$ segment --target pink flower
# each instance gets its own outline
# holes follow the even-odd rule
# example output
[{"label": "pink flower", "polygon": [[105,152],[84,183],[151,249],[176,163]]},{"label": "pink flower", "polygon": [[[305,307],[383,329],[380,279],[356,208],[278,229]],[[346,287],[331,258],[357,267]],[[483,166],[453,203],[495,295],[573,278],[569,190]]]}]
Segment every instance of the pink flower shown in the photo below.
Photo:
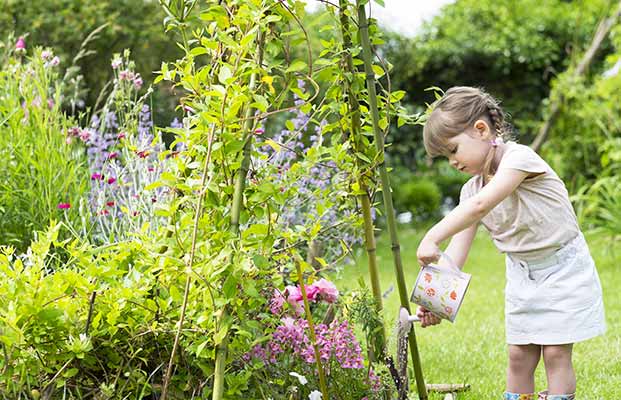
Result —
[{"label": "pink flower", "polygon": [[339,292],[334,284],[323,278],[313,284],[317,291],[317,296],[322,299],[328,302],[328,303],[332,303],[338,299]]},{"label": "pink flower", "polygon": [[261,135],[265,132],[264,129],[259,128],[257,129],[253,132],[257,135]]},{"label": "pink flower", "polygon": [[315,301],[319,292],[319,290],[316,286],[312,285],[307,285],[305,286],[307,299],[312,302],[313,301]]},{"label": "pink flower", "polygon": [[300,289],[296,286],[295,286],[290,285],[285,287],[285,291],[287,294],[287,300],[289,303],[293,302],[302,301],[303,299]]},{"label": "pink flower", "polygon": [[111,65],[112,69],[117,69],[122,64],[122,60],[120,58],[116,58],[112,60]]},{"label": "pink flower", "polygon": [[69,209],[71,207],[70,203],[59,203],[57,206],[58,209]]},{"label": "pink flower", "polygon": [[15,47],[15,52],[19,54],[22,54],[26,52],[26,47],[25,40],[23,36],[20,36],[17,41]]},{"label": "pink flower", "polygon": [[116,152],[112,152],[108,155],[108,159],[114,159],[118,157],[118,153]]},{"label": "pink flower", "polygon": [[140,158],[144,158],[148,157],[149,153],[149,151],[147,150],[143,150],[141,151],[136,151],[136,153]]},{"label": "pink flower", "polygon": [[54,108],[55,103],[53,99],[48,99],[47,101],[48,107],[50,110]]},{"label": "pink flower", "polygon": [[72,127],[67,130],[67,135],[72,136],[78,136],[80,132],[80,128],[78,127]]},{"label": "pink flower", "polygon": [[109,207],[113,207],[115,204],[115,202],[113,201],[110,201],[106,202],[106,205]]},{"label": "pink flower", "polygon": [[120,140],[125,138],[126,137],[126,133],[125,132],[121,132],[117,135],[117,139],[119,139]]},{"label": "pink flower", "polygon": [[116,182],[116,178],[112,177],[108,178],[107,182],[108,184],[112,184]]},{"label": "pink flower", "polygon": [[89,140],[90,136],[90,132],[87,130],[80,130],[79,135],[79,137],[83,142],[87,142]]},{"label": "pink flower", "polygon": [[103,179],[103,175],[99,173],[93,173],[91,176],[91,180],[101,180]]},{"label": "pink flower", "polygon": [[54,67],[60,64],[60,60],[58,56],[54,56],[51,60],[45,63],[44,66],[45,68],[50,67]]},{"label": "pink flower", "polygon": [[134,79],[133,82],[135,89],[138,90],[142,87],[143,83],[143,81],[140,75],[141,74],[137,74]]},{"label": "pink flower", "polygon": [[270,302],[270,311],[274,314],[278,314],[282,311],[282,307],[285,301],[285,297],[283,295],[278,289],[274,289],[274,294]]}]

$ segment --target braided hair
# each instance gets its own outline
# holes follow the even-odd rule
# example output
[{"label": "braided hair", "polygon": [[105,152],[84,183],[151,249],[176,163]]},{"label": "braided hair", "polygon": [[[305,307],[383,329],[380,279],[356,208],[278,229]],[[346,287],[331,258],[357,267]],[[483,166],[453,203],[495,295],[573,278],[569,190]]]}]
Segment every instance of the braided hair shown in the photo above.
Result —
[{"label": "braided hair", "polygon": [[469,130],[478,119],[485,119],[493,130],[494,137],[507,141],[510,137],[512,129],[507,120],[507,115],[500,106],[500,102],[481,88],[467,87],[461,87],[449,88],[442,97],[431,106],[431,112],[424,126],[423,133],[425,148],[429,156],[434,157],[448,154],[448,139]]}]

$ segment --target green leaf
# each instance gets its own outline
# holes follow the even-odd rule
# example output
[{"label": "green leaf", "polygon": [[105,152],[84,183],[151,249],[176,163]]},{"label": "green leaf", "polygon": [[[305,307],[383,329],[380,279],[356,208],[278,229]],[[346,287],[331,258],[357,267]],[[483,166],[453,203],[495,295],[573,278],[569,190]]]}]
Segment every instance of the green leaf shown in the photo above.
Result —
[{"label": "green leaf", "polygon": [[229,82],[228,81],[232,76],[232,72],[230,68],[225,64],[223,64],[220,68],[220,70],[218,74],[218,78],[219,82],[225,85]]},{"label": "green leaf", "polygon": [[202,352],[209,342],[209,340],[206,340],[204,341],[198,345],[195,354],[198,358]]},{"label": "green leaf", "polygon": [[287,68],[285,72],[298,72],[303,70],[307,68],[307,66],[306,62],[300,60],[296,60]]},{"label": "green leaf", "polygon": [[377,79],[382,77],[385,73],[384,69],[381,66],[377,65],[373,64],[375,65],[372,65],[372,69],[375,75],[376,80]]},{"label": "green leaf", "polygon": [[237,286],[238,282],[237,279],[234,274],[231,273],[227,278],[222,288],[224,296],[228,299],[232,299],[236,296],[237,292]]}]

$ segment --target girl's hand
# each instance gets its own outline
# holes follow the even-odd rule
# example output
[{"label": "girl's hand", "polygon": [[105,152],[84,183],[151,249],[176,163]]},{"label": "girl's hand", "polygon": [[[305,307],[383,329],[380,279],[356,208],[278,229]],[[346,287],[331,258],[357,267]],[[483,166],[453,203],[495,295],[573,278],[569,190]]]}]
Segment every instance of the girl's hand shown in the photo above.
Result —
[{"label": "girl's hand", "polygon": [[441,319],[423,307],[419,305],[416,312],[416,315],[420,320],[421,327],[424,328],[428,326],[440,324]]},{"label": "girl's hand", "polygon": [[426,237],[420,242],[417,252],[417,257],[419,265],[424,266],[428,265],[431,263],[438,261],[441,255],[440,249],[436,243]]}]

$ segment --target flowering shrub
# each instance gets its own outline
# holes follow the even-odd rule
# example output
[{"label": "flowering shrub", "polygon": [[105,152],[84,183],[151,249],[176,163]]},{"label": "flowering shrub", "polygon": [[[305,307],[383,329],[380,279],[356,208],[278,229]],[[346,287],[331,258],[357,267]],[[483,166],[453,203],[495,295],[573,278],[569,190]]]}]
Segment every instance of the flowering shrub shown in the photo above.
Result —
[{"label": "flowering shrub", "polygon": [[[315,351],[309,333],[309,322],[302,316],[303,302],[300,286],[289,285],[282,292],[276,289],[270,303],[270,311],[281,318],[268,342],[255,345],[251,351],[242,356],[241,361],[250,369],[254,371],[253,376],[261,391],[270,393],[270,397],[277,398],[296,393],[304,398],[311,397],[313,392],[318,386]],[[361,347],[347,319],[333,318],[339,293],[334,284],[323,278],[305,287],[308,300],[312,303],[313,317],[324,322],[315,325],[316,342],[320,359],[329,382],[329,389],[337,398],[358,399],[380,398],[381,386],[379,378],[369,369],[365,367]],[[258,369],[265,371],[266,380],[261,379],[262,374],[257,374]]]}]

